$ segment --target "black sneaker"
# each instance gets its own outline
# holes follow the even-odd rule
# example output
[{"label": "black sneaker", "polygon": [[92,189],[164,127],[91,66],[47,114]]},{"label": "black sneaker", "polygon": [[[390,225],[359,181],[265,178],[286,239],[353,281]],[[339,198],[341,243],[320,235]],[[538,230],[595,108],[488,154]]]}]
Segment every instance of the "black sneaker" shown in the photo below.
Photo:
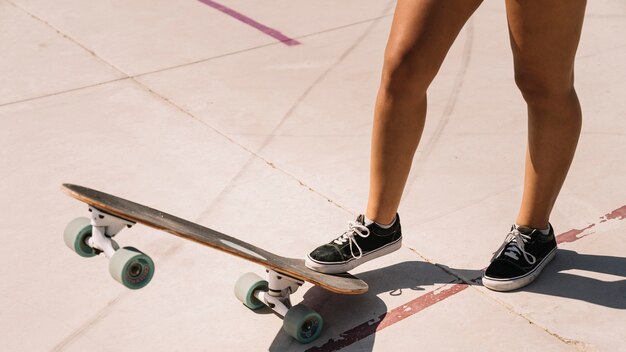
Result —
[{"label": "black sneaker", "polygon": [[388,229],[384,229],[374,223],[366,226],[364,224],[364,215],[359,215],[355,222],[348,222],[349,228],[345,233],[329,243],[321,246],[316,249],[308,255],[305,261],[306,266],[314,270],[325,273],[341,273],[346,272],[368,261],[390,253],[397,250],[401,247],[402,236],[399,216],[397,214],[394,224]]},{"label": "black sneaker", "polygon": [[484,286],[495,291],[509,291],[517,289],[527,285],[534,281],[538,276],[546,265],[552,260],[555,255],[557,250],[557,246],[553,228],[549,224],[549,234],[545,235],[538,230],[522,227],[517,227],[513,225],[503,244],[496,252],[484,274],[482,280]]}]

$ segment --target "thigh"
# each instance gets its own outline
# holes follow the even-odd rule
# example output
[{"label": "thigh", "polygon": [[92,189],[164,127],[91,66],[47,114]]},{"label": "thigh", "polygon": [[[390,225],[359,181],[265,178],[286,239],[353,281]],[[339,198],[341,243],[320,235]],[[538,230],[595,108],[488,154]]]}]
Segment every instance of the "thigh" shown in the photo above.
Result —
[{"label": "thigh", "polygon": [[403,74],[416,75],[425,74],[434,75],[440,66],[448,51],[463,26],[483,0],[398,0],[387,46],[385,53],[385,66],[393,72],[400,67]]},{"label": "thigh", "polygon": [[507,16],[509,26],[511,45],[515,63],[516,77],[522,80],[527,76],[531,79],[539,79],[561,83],[573,83],[573,72],[575,56],[581,33],[586,4],[586,0],[506,0]]}]

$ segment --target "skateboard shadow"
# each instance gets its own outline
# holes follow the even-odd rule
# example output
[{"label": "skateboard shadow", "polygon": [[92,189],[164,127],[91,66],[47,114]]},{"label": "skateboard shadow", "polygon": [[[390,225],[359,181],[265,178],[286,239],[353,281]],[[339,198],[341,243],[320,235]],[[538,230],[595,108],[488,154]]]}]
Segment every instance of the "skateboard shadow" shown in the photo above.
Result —
[{"label": "skateboard shadow", "polygon": [[[382,297],[389,296],[410,296],[407,300],[412,299],[422,294],[415,295],[414,291],[427,291],[424,287],[428,287],[433,285],[460,282],[458,278],[446,272],[447,269],[430,263],[417,261],[410,261],[400,263],[387,267],[354,274],[369,284],[369,289],[367,293],[362,295],[343,295],[330,292],[319,287],[312,287],[304,294],[302,303],[317,311],[324,317],[324,331],[318,340],[306,345],[302,345],[289,336],[281,329],[269,347],[269,351],[303,351],[308,350],[315,351],[336,350],[330,346],[323,346],[328,342],[340,338],[346,338],[345,333],[357,327],[361,323],[375,320],[389,310]],[[375,332],[364,336],[353,336],[359,340],[358,350],[371,350],[375,339]],[[459,269],[455,272],[463,273],[463,277],[479,278],[482,274],[482,270],[469,270]]]}]

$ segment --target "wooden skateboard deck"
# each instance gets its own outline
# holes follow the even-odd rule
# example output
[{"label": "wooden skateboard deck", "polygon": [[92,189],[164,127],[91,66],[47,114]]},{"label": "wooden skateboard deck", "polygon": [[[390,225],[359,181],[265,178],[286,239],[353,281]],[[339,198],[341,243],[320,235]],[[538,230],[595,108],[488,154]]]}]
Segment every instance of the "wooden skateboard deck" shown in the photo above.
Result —
[{"label": "wooden skateboard deck", "polygon": [[192,222],[137,203],[120,198],[103,192],[72,184],[62,184],[62,191],[70,196],[99,210],[117,217],[149,226],[233,255],[258,264],[287,276],[308,282],[333,292],[343,294],[362,294],[368,291],[368,284],[360,279],[347,273],[341,274],[325,274],[314,271],[306,267],[303,259],[288,258],[280,256],[230,236]]}]

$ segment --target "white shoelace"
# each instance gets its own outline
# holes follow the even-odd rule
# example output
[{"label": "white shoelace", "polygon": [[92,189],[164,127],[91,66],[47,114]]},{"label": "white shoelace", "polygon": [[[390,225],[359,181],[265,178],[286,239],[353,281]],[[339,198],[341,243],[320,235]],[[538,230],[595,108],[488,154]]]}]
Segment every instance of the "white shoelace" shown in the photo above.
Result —
[{"label": "white shoelace", "polygon": [[495,253],[491,260],[492,261],[497,257],[504,251],[504,255],[516,260],[519,260],[519,254],[523,255],[524,259],[532,266],[536,261],[536,257],[533,255],[525,251],[525,244],[531,239],[530,235],[523,234],[517,229],[513,229],[506,237],[502,245]]},{"label": "white shoelace", "polygon": [[[343,234],[333,241],[335,244],[340,245],[344,244],[349,241],[351,255],[356,259],[361,258],[363,254],[362,250],[356,241],[355,236],[358,236],[362,238],[367,238],[370,234],[370,230],[365,226],[357,222],[349,221],[348,224],[349,229]],[[359,256],[355,255],[353,249],[353,245],[359,250]]]}]

